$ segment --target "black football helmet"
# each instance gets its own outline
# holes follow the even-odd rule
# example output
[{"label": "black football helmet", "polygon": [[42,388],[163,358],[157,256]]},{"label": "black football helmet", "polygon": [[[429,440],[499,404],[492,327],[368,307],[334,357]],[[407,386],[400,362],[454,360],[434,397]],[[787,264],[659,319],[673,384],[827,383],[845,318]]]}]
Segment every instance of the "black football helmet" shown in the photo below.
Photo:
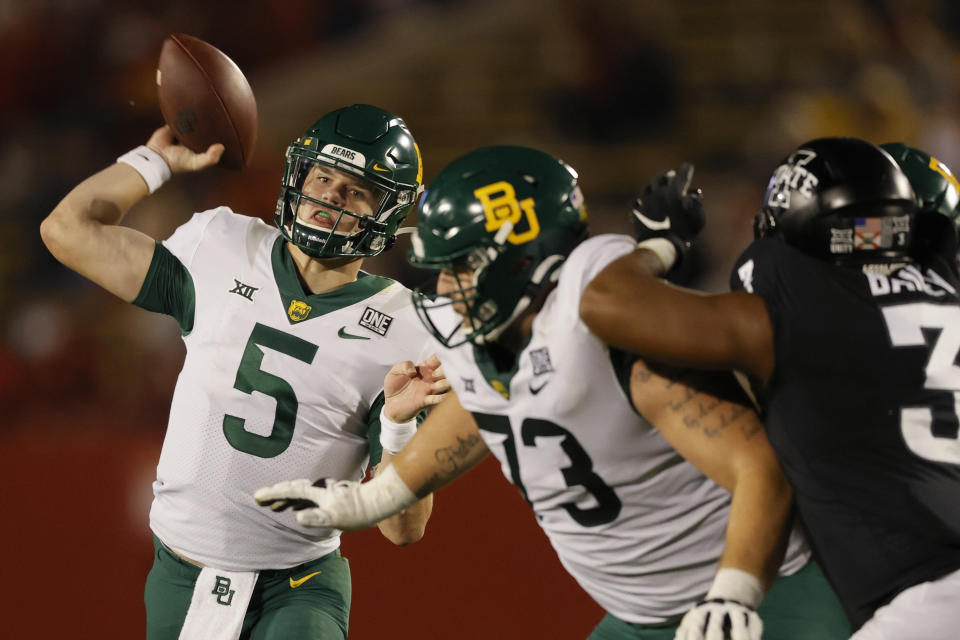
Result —
[{"label": "black football helmet", "polygon": [[886,152],[868,142],[854,138],[821,138],[803,144],[782,161],[772,175],[765,193],[762,207],[755,217],[754,228],[756,237],[780,237],[788,244],[810,255],[840,263],[879,263],[911,260],[916,200],[909,179]]},{"label": "black football helmet", "polygon": [[436,295],[435,280],[413,291],[413,303],[424,325],[444,345],[452,347],[469,341],[479,345],[496,341],[506,327],[538,298],[559,276],[559,269],[570,252],[586,237],[586,209],[575,170],[562,161],[542,151],[518,146],[494,146],[473,151],[444,167],[426,191],[419,206],[417,228],[407,260],[415,267],[458,274],[468,270],[469,276],[455,275],[458,287],[442,296]]},{"label": "black football helmet", "polygon": [[[332,111],[319,119],[287,148],[283,182],[275,213],[275,224],[286,239],[314,258],[367,257],[379,254],[394,242],[397,229],[414,206],[422,187],[423,168],[419,149],[402,119],[392,113],[371,105],[356,104]],[[347,208],[320,201],[303,193],[304,182],[311,170],[324,167],[350,174],[363,181],[374,203],[372,216],[361,216]],[[308,202],[330,220],[330,227],[322,227],[298,218],[297,213],[303,202]]]}]

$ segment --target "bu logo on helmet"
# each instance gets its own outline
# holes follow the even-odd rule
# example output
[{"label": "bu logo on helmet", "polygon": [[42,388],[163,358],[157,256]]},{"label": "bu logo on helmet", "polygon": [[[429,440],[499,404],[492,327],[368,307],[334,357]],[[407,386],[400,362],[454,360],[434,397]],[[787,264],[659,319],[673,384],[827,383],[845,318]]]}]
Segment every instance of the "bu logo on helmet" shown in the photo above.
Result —
[{"label": "bu logo on helmet", "polygon": [[540,227],[535,210],[533,198],[527,198],[518,202],[513,185],[505,181],[500,181],[474,190],[474,196],[479,199],[483,207],[486,218],[486,231],[495,231],[503,226],[505,222],[509,221],[514,229],[525,214],[529,228],[525,231],[518,233],[513,229],[506,239],[515,245],[527,242],[537,237],[540,231]]}]

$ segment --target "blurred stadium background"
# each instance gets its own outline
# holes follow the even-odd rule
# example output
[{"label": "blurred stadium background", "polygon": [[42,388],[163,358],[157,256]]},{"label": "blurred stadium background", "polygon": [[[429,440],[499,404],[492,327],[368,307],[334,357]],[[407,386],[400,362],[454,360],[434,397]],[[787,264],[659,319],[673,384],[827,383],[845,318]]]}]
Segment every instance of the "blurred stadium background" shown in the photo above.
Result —
[{"label": "blurred stadium background", "polygon": [[[0,0],[0,464],[4,501],[0,602],[6,637],[132,638],[143,635],[142,586],[152,558],[146,514],[170,397],[184,352],[174,321],[122,304],[54,262],[41,245],[38,224],[73,185],[145,140],[161,122],[153,77],[161,41],[172,31],[198,36],[221,48],[245,70],[259,102],[260,135],[252,167],[240,174],[217,169],[177,179],[131,213],[128,223],[163,238],[193,212],[221,204],[272,221],[285,146],[321,113],[355,101],[376,104],[403,115],[421,146],[428,181],[446,162],[475,147],[504,142],[536,146],[568,160],[580,172],[594,232],[629,231],[626,213],[632,197],[655,172],[692,159],[708,205],[708,232],[682,280],[713,290],[725,289],[729,267],[751,238],[750,223],[771,169],[788,150],[809,137],[852,134],[876,142],[900,140],[923,147],[951,166],[960,166],[960,48],[960,4],[946,0],[797,0],[787,3],[747,0],[283,0],[218,2],[118,0]],[[372,531],[344,536],[344,548],[356,573],[351,637],[438,638],[583,638],[602,613],[563,571],[520,497],[491,461],[441,494],[425,540],[397,550]],[[414,284],[417,276],[403,265],[406,239],[395,252],[368,262],[368,268]]]}]

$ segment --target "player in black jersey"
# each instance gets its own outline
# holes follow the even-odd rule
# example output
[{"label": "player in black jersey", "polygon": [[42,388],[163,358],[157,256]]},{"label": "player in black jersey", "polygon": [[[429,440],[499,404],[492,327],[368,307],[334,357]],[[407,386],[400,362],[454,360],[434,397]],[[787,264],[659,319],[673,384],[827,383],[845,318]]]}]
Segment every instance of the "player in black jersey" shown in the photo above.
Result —
[{"label": "player in black jersey", "polygon": [[[884,638],[956,639],[960,625],[960,339],[960,283],[956,271],[957,232],[949,213],[922,197],[919,211],[910,181],[889,154],[866,142],[846,137],[814,140],[797,148],[774,171],[755,222],[756,241],[740,256],[731,278],[733,293],[705,296],[672,287],[659,280],[678,260],[703,224],[696,192],[690,192],[692,166],[663,174],[648,185],[634,209],[639,250],[616,261],[583,293],[581,314],[605,317],[613,304],[634,326],[630,343],[619,343],[616,327],[593,329],[608,344],[675,365],[737,370],[747,375],[763,407],[768,436],[795,490],[798,510],[823,567],[845,607],[858,640]],[[636,293],[624,301],[604,278],[633,277]],[[952,173],[941,169],[943,180],[955,189]]]}]

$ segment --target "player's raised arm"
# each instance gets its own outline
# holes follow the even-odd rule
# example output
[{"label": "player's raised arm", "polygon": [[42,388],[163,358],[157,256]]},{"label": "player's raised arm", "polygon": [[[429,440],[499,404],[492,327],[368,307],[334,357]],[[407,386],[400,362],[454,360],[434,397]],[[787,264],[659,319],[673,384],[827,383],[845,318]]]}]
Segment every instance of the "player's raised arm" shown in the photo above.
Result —
[{"label": "player's raised arm", "polygon": [[[632,365],[630,385],[631,399],[635,407],[681,455],[713,480],[731,492],[732,498],[724,549],[716,579],[705,600],[735,601],[728,608],[744,605],[755,609],[775,577],[783,557],[792,503],[792,492],[766,436],[758,416],[731,373],[725,372],[708,372],[649,366],[640,359]],[[699,625],[705,612],[694,608],[682,625]]]},{"label": "player's raised arm", "polygon": [[596,335],[612,346],[678,366],[738,370],[766,382],[773,371],[773,332],[766,306],[760,297],[741,292],[706,296],[668,284],[659,278],[678,265],[703,225],[703,214],[699,190],[689,191],[693,168],[685,163],[678,172],[670,171],[658,176],[646,186],[633,208],[633,222],[639,243],[637,251],[616,260],[593,279],[584,292],[580,306],[581,317]]},{"label": "player's raised arm", "polygon": [[[417,365],[409,361],[397,363],[386,376],[384,382],[385,403],[380,418],[380,439],[383,450],[382,458],[375,472],[375,476],[388,467],[398,451],[402,450],[417,431],[416,420],[419,412],[440,402],[450,386],[445,377],[438,357],[434,354],[424,362]],[[385,537],[396,544],[403,545],[418,541],[423,536],[427,522],[432,512],[433,495],[425,495],[420,501],[398,513],[378,523],[378,528]]]},{"label": "player's raised arm", "polygon": [[155,245],[154,239],[138,231],[119,225],[128,210],[140,200],[157,189],[174,173],[200,170],[216,163],[223,152],[223,145],[213,144],[202,154],[195,153],[183,146],[174,144],[173,135],[169,127],[164,126],[154,132],[147,144],[121,156],[116,163],[81,182],[60,202],[41,224],[41,235],[44,243],[57,260],[126,301],[132,301],[140,290],[152,258]]}]

